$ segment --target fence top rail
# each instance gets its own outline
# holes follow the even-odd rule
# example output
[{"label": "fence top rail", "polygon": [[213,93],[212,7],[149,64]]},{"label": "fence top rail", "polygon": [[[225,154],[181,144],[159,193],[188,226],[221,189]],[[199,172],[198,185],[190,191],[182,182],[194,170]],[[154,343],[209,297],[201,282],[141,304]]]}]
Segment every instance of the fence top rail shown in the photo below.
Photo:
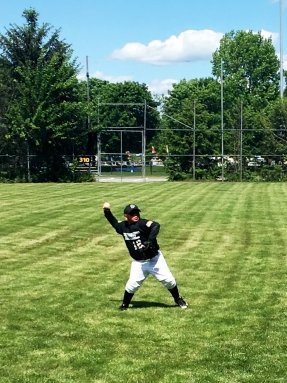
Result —
[{"label": "fence top rail", "polygon": [[[173,154],[171,153],[167,154],[163,154],[157,153],[159,154],[145,154],[146,157],[198,157],[221,158],[222,156],[221,154]],[[14,154],[0,154],[0,158],[13,158],[17,157],[21,158],[34,157],[38,157],[38,154],[26,154],[22,155]],[[61,156],[75,158],[79,157],[92,157],[97,154],[64,154]],[[260,157],[281,157],[285,156],[285,154],[261,154]],[[122,155],[120,154],[126,155],[126,152],[121,153],[119,152],[101,152],[101,155]],[[240,154],[224,154],[223,157],[225,158],[232,157],[241,157]],[[258,157],[258,155],[253,153],[246,153],[241,156],[243,157]],[[141,158],[143,155],[141,152],[140,154]]]},{"label": "fence top rail", "polygon": [[144,103],[98,103],[99,106],[103,105],[112,106],[137,106],[135,105],[139,106],[143,106],[146,104]]},{"label": "fence top rail", "polygon": [[103,133],[113,131],[120,131],[137,132],[141,132],[143,131],[143,127],[108,127],[103,130],[100,131],[100,133]]}]

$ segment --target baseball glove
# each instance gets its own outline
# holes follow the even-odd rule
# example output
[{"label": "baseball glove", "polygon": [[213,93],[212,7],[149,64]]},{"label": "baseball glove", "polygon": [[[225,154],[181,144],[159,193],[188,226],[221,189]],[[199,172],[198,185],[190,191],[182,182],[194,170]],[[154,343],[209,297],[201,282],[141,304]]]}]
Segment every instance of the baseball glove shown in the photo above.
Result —
[{"label": "baseball glove", "polygon": [[149,259],[156,255],[157,253],[156,249],[153,247],[153,243],[150,241],[147,241],[143,242],[144,247],[142,248],[142,252],[144,256],[145,259]]},{"label": "baseball glove", "polygon": [[152,249],[153,245],[152,247],[152,242],[150,241],[145,241],[144,243],[143,241],[144,249],[145,250]]}]

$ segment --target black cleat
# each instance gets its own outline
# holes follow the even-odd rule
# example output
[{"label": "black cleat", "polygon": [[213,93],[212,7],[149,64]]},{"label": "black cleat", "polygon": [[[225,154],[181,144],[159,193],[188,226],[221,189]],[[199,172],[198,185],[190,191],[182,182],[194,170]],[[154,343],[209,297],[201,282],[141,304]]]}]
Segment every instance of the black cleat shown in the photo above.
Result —
[{"label": "black cleat", "polygon": [[175,303],[182,309],[186,309],[188,306],[188,305],[182,297],[179,297]]},{"label": "black cleat", "polygon": [[123,303],[119,306],[119,310],[123,311],[127,310],[129,306],[127,304]]}]

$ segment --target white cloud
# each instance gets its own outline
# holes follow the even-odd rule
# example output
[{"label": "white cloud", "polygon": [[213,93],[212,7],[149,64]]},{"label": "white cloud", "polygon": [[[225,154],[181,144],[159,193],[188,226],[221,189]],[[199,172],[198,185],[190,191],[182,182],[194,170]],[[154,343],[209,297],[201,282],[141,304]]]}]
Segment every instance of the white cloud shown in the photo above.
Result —
[{"label": "white cloud", "polygon": [[147,85],[149,90],[152,94],[162,95],[166,95],[168,92],[168,90],[172,89],[173,84],[180,82],[178,81],[180,80],[170,79],[165,79],[161,80],[154,80],[150,81]]},{"label": "white cloud", "polygon": [[274,45],[275,44],[278,42],[279,38],[279,33],[268,31],[263,29],[260,31],[262,36],[266,39],[271,38],[271,39]]},{"label": "white cloud", "polygon": [[173,35],[164,41],[158,40],[154,40],[145,45],[138,42],[131,42],[126,44],[121,48],[114,51],[111,56],[113,59],[126,60],[133,60],[156,65],[165,65],[171,63],[188,62],[204,60],[210,60],[213,52],[219,47],[220,40],[224,34],[206,29],[204,30],[188,30],[181,33],[177,36]]}]

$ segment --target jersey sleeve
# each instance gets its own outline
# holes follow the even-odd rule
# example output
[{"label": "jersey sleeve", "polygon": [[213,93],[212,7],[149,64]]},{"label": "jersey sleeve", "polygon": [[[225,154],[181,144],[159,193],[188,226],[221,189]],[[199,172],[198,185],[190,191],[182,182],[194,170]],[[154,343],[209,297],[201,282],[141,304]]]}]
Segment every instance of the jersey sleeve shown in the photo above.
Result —
[{"label": "jersey sleeve", "polygon": [[141,219],[142,229],[142,242],[144,246],[144,250],[143,248],[144,253],[147,258],[152,257],[158,254],[159,246],[158,242],[157,241],[157,236],[159,232],[160,228],[160,224],[157,222],[143,219],[142,221]]},{"label": "jersey sleeve", "polygon": [[160,224],[158,222],[152,221],[153,222],[149,221],[148,220],[147,224],[150,228],[150,232],[148,238],[149,241],[153,242],[155,241],[158,234],[160,230]]},{"label": "jersey sleeve", "polygon": [[123,234],[123,232],[121,222],[118,221],[114,216],[110,210],[104,210],[104,214],[106,218],[111,225],[116,231],[119,234]]}]

